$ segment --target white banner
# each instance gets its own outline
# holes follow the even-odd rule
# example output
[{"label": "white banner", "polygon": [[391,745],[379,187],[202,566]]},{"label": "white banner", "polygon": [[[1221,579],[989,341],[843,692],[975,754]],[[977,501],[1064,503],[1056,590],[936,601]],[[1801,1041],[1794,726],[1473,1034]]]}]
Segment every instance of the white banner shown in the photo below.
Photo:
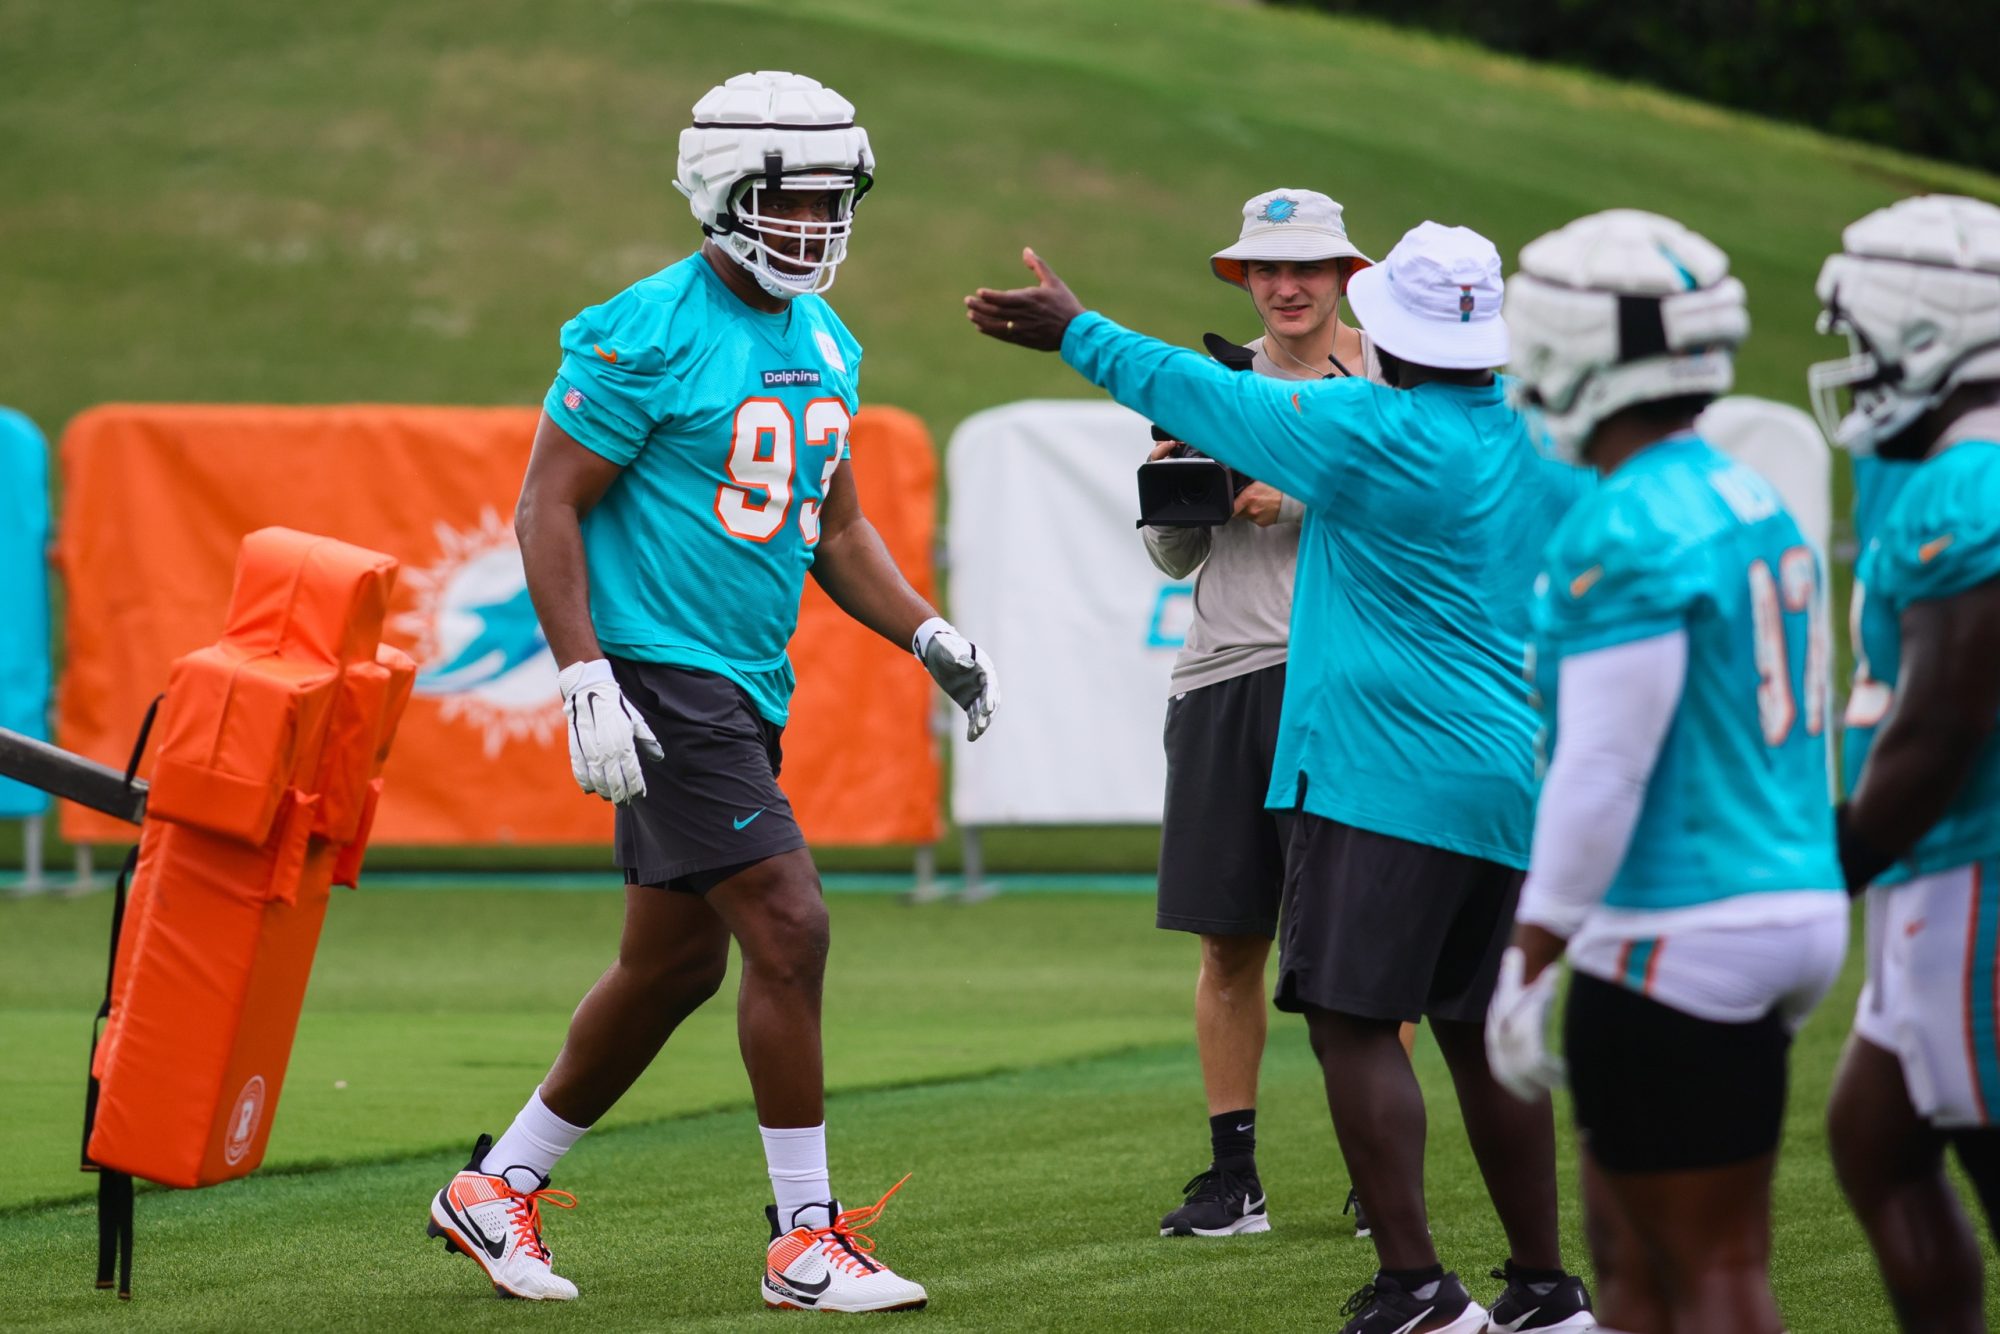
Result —
[{"label": "white banner", "polygon": [[1109,402],[1049,400],[1015,403],[977,414],[960,425],[949,443],[947,467],[951,491],[949,566],[952,618],[996,662],[1002,703],[992,728],[974,745],[954,730],[953,816],[961,824],[1157,823],[1161,816],[1165,770],[1161,737],[1170,671],[1192,611],[1192,583],[1169,580],[1151,565],[1137,528],[1136,472],[1151,444],[1145,420]]}]

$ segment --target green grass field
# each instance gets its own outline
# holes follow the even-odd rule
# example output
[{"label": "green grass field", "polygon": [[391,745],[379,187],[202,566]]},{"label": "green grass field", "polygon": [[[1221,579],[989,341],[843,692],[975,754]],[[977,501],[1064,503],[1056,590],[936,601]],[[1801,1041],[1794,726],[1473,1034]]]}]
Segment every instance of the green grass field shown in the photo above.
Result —
[{"label": "green grass field", "polygon": [[[56,436],[75,412],[102,401],[528,403],[545,389],[564,318],[692,249],[696,231],[671,183],[676,131],[708,85],[745,67],[799,68],[855,99],[882,166],[834,300],[868,349],[864,395],[921,412],[941,443],[968,413],[1020,397],[1088,393],[1057,361],[983,343],[963,323],[960,293],[1019,278],[1018,249],[1033,243],[1090,302],[1131,325],[1189,343],[1203,330],[1252,333],[1244,298],[1207,277],[1205,256],[1232,237],[1241,200],[1275,184],[1325,189],[1345,201],[1355,239],[1376,255],[1424,216],[1479,227],[1510,256],[1533,235],[1588,210],[1626,204],[1672,212],[1728,249],[1751,294],[1755,332],[1741,359],[1743,389],[1802,403],[1804,366],[1830,348],[1812,333],[1812,278],[1846,222],[1905,193],[1942,188],[2000,198],[1995,179],[1382,27],[1225,0],[589,0],[361,0],[311,7],[226,0],[139,9],[111,0],[0,0],[0,301],[10,336],[0,395]],[[552,1243],[587,1297],[564,1310],[505,1305],[421,1234],[423,1202],[481,1129],[497,1131],[533,1085],[614,940],[617,896],[470,889],[345,895],[334,904],[265,1172],[215,1191],[142,1197],[137,1302],[122,1310],[89,1287],[95,1232],[74,1160],[89,1020],[98,1000],[108,899],[0,901],[1,1323],[86,1328],[432,1327],[463,1319],[603,1328],[710,1327],[763,1318],[752,1293],[765,1187],[727,1004],[701,1015],[560,1174],[584,1207],[551,1219]],[[883,896],[837,895],[828,1052],[837,1181],[855,1202],[916,1171],[880,1230],[886,1257],[933,1288],[926,1325],[1023,1328],[1324,1328],[1373,1263],[1337,1214],[1346,1187],[1300,1025],[1276,1021],[1261,1122],[1276,1233],[1219,1244],[1163,1244],[1152,1225],[1205,1156],[1187,941],[1152,931],[1143,896],[1046,894],[914,911]],[[1859,960],[1800,1042],[1778,1209],[1779,1285],[1794,1330],[1882,1331],[1890,1323],[1865,1249],[1826,1168],[1820,1115]],[[1484,1297],[1502,1253],[1433,1050],[1418,1048],[1432,1102],[1430,1192],[1440,1249]],[[1126,830],[996,835],[994,865],[1041,869],[1150,868],[1153,834]],[[602,863],[602,851],[558,850],[510,864]],[[830,865],[891,864],[900,853],[830,855]],[[10,825],[0,829],[0,865],[19,856]]]},{"label": "green grass field", "polygon": [[[466,1320],[572,1328],[736,1327],[766,1318],[753,1292],[767,1186],[726,998],[691,1020],[629,1097],[563,1164],[556,1183],[582,1199],[574,1214],[549,1210],[551,1246],[585,1297],[569,1309],[499,1303],[470,1264],[422,1237],[425,1203],[480,1130],[500,1130],[551,1059],[575,1002],[610,955],[621,900],[613,893],[363,891],[334,901],[264,1171],[210,1191],[141,1194],[134,1304],[124,1309],[91,1287],[96,1237],[90,1180],[74,1171],[85,1051],[97,995],[109,898],[0,902],[0,1163],[0,1247],[13,1258],[0,1289],[0,1314],[42,1328],[189,1328],[432,1328]],[[932,1288],[925,1328],[1323,1330],[1341,1301],[1372,1273],[1373,1251],[1339,1215],[1347,1187],[1301,1023],[1275,1015],[1262,1102],[1260,1156],[1276,1222],[1272,1234],[1217,1243],[1166,1241],[1152,1234],[1183,1180],[1206,1161],[1205,1117],[1191,1035],[1192,943],[1152,928],[1147,895],[1053,893],[916,909],[885,895],[836,894],[828,1005],[829,1120],[836,1186],[855,1202],[914,1172],[878,1230],[885,1257]],[[1778,1286],[1793,1330],[1876,1332],[1889,1327],[1871,1261],[1826,1169],[1820,1114],[1858,980],[1859,957],[1795,1050],[1792,1109],[1777,1202]],[[1421,1039],[1416,1054],[1430,1104],[1429,1198],[1440,1252],[1485,1297],[1505,1248],[1479,1184],[1436,1049]],[[1583,1264],[1568,1133],[1563,1155],[1567,1248]]]}]

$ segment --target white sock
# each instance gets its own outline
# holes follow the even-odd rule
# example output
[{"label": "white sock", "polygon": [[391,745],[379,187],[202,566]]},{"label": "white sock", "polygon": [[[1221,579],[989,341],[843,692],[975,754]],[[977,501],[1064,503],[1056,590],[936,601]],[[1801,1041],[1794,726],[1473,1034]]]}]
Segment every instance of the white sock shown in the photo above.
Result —
[{"label": "white sock", "polygon": [[487,1153],[482,1166],[489,1175],[503,1175],[516,1190],[529,1191],[538,1188],[564,1154],[582,1137],[588,1127],[573,1125],[553,1113],[543,1102],[538,1088],[506,1131]]},{"label": "white sock", "polygon": [[788,1231],[800,1222],[820,1223],[816,1217],[794,1221],[796,1211],[808,1205],[829,1203],[832,1198],[827,1160],[824,1123],[814,1127],[773,1129],[760,1126],[769,1175],[772,1183],[781,1231]]}]

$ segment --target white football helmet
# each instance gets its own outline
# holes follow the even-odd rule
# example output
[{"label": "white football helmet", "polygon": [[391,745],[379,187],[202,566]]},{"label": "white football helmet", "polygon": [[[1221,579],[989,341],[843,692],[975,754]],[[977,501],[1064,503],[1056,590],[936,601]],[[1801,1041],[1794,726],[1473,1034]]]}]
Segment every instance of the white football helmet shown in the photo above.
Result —
[{"label": "white football helmet", "polygon": [[1743,285],[1728,274],[1728,258],[1712,243],[1674,220],[1639,210],[1615,209],[1580,218],[1524,247],[1518,271],[1507,280],[1504,314],[1512,334],[1511,386],[1514,405],[1539,424],[1562,459],[1576,461],[1600,421],[1637,403],[1691,395],[1714,396],[1728,392],[1733,382],[1733,352],[1750,328]]},{"label": "white football helmet", "polygon": [[[694,108],[692,126],[681,133],[675,185],[686,197],[705,235],[710,236],[771,295],[781,299],[828,290],[846,253],[855,206],[873,183],[874,160],[865,130],[856,123],[853,104],[813,79],[786,72],[760,71],[736,76],[704,95]],[[833,218],[823,222],[766,217],[761,210],[764,191],[839,191]],[[817,259],[801,258],[807,246],[819,249]]]},{"label": "white football helmet", "polygon": [[[1815,286],[1822,308],[1819,331],[1848,335],[1850,356],[1813,365],[1807,373],[1815,412],[1828,435],[1856,455],[1873,455],[1879,450],[1907,457],[1922,453],[1930,442],[1894,442],[1962,383],[2000,379],[2000,207],[1966,197],[1936,195],[1910,198],[1871,213],[1843,230],[1843,251],[1827,258]],[[1851,409],[1841,414],[1838,390],[1851,390]]]}]

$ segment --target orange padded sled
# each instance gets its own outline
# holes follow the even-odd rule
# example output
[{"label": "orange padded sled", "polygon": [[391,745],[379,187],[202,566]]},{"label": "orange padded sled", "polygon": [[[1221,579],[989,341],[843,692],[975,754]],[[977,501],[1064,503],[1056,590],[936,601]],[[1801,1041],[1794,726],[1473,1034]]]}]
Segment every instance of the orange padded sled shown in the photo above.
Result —
[{"label": "orange padded sled", "polygon": [[249,533],[241,548],[222,640],[174,662],[158,724],[159,746],[133,878],[115,953],[107,1025],[93,1056],[92,1075],[101,1083],[85,1152],[101,1169],[179,1187],[202,1186],[245,1175],[263,1159],[332,883],[354,887],[381,787],[379,774],[411,688],[415,669],[407,655],[379,643],[398,562],[382,553],[283,527]]}]

